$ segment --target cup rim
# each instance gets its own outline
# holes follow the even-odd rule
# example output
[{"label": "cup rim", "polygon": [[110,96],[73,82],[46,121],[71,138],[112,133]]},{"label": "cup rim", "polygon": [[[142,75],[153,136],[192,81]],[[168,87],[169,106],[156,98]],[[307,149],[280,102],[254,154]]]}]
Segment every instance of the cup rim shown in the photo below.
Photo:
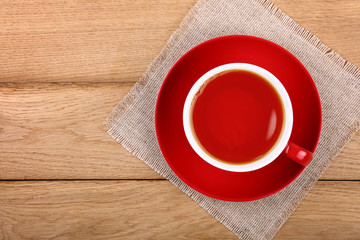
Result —
[{"label": "cup rim", "polygon": [[[293,112],[290,98],[285,88],[279,80],[271,73],[265,69],[256,65],[245,63],[230,63],[228,64],[221,65],[210,70],[200,77],[192,86],[185,100],[183,111],[183,125],[186,137],[193,150],[204,160],[215,167],[232,172],[247,172],[259,169],[269,164],[277,158],[283,151],[287,145],[292,131],[293,123]],[[280,137],[274,147],[260,159],[253,162],[242,164],[228,164],[215,159],[215,158],[206,153],[203,148],[199,146],[200,144],[195,138],[192,128],[191,111],[193,99],[204,83],[213,76],[222,72],[231,70],[243,70],[252,72],[259,75],[270,83],[279,95],[284,108],[284,126]]]}]

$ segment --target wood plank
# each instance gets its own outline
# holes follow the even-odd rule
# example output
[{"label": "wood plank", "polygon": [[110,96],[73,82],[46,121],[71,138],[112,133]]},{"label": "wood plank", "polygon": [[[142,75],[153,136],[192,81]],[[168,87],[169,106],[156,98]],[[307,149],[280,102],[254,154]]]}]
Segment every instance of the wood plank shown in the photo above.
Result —
[{"label": "wood plank", "polygon": [[[40,84],[1,84],[0,89],[0,121],[1,125],[0,144],[0,179],[153,179],[161,177],[142,162],[129,153],[106,133],[107,128],[103,123],[111,110],[128,91],[132,84]],[[322,179],[355,179],[360,180],[360,166],[357,161],[360,157],[360,133],[359,131],[335,160]]]},{"label": "wood plank", "polygon": [[0,82],[121,82],[134,81],[139,78],[176,28],[196,0],[169,1],[163,0],[141,0],[133,1],[129,0],[115,1],[110,0],[86,1],[64,1],[60,0],[50,1],[37,0],[31,1],[19,0],[15,1],[3,1],[0,5],[0,53]]},{"label": "wood plank", "polygon": [[18,85],[6,84],[0,88],[0,119],[1,123],[0,146],[0,179],[68,179],[147,178],[159,178],[160,176],[143,163],[134,157],[107,134],[107,128],[104,124],[105,120],[112,109],[127,92],[132,84],[119,85],[115,84],[94,85],[84,84],[80,85],[68,84]]},{"label": "wood plank", "polygon": [[[173,186],[167,181],[84,181],[26,182],[0,182],[0,223],[0,235],[2,239],[129,239],[235,239],[234,235],[209,215],[188,197]],[[280,231],[275,239],[360,239],[360,195],[360,182],[318,182]]]},{"label": "wood plank", "polygon": [[321,178],[327,180],[360,180],[360,132],[359,130],[345,146],[339,154],[331,163],[329,167],[325,172]]},{"label": "wood plank", "polygon": [[167,181],[113,181],[77,182],[73,181],[65,182],[0,182],[0,224],[0,239],[7,239],[151,239],[188,239],[205,238],[234,239],[233,234],[211,217],[189,198]]},{"label": "wood plank", "polygon": [[300,24],[302,26],[313,33],[331,48],[340,54],[347,60],[360,67],[360,50],[359,46],[360,38],[360,5],[358,0],[345,0],[341,1],[333,0],[299,0],[295,1],[279,0],[272,0],[274,4]]},{"label": "wood plank", "polygon": [[303,240],[334,239],[360,239],[360,182],[330,182],[317,182],[315,186],[304,199],[294,213],[283,226],[277,235],[275,239]]},{"label": "wood plank", "polygon": [[[135,81],[139,78],[153,58],[157,55],[169,37],[177,28],[183,18],[191,7],[195,4],[196,0],[171,1],[163,0],[112,1],[108,0],[70,2],[58,0],[49,2],[40,0],[30,1],[17,0],[9,2],[5,1],[0,4],[1,13],[0,32],[0,82],[122,82]],[[292,17],[300,24],[314,33],[328,45],[356,65],[360,65],[360,49],[357,45],[360,40],[360,6],[357,0],[302,0],[296,1],[274,0],[275,4]]]}]

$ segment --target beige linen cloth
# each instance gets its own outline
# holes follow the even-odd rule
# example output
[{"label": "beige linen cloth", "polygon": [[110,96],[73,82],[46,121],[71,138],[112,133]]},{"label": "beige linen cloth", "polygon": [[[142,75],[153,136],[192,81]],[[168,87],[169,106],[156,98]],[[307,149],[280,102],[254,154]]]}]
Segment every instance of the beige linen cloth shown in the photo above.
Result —
[{"label": "beige linen cloth", "polygon": [[[282,225],[292,213],[302,199],[311,188],[343,146],[359,128],[360,122],[360,69],[348,62],[321,42],[317,37],[300,26],[270,2],[257,0],[200,0],[190,11],[181,24],[178,30],[172,35],[159,55],[151,64],[138,83],[132,88],[130,92],[115,108],[108,119],[107,124],[110,128],[108,133],[134,155],[139,158],[189,196],[212,216],[222,223],[240,239],[269,239],[273,238]],[[267,198],[249,202],[228,202],[215,199],[205,196],[192,189],[180,180],[169,167],[162,155],[157,142],[154,125],[154,109],[158,91],[167,73],[173,64],[187,51],[196,45],[206,40],[219,36],[237,34],[251,35],[267,39],[280,45],[297,57],[307,69],[315,81],[321,98],[323,111],[323,124],[321,138],[313,160],[300,177],[285,189]]]}]

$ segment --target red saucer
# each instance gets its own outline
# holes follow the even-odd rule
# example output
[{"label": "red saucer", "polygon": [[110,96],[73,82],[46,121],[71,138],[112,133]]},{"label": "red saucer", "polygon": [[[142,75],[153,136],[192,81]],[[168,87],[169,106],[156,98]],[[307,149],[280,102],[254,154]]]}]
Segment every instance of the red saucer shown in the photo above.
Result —
[{"label": "red saucer", "polygon": [[250,201],[266,197],[279,191],[292,182],[305,169],[301,165],[289,159],[283,154],[270,164],[258,170],[242,173],[230,172],[216,168],[201,159],[193,150],[186,139],[182,122],[182,113],[185,99],[190,89],[197,79],[211,69],[224,64],[238,62],[254,64],[268,70],[280,80],[286,89],[292,102],[294,120],[291,141],[313,152],[315,151],[320,135],[322,118],[320,100],[316,87],[310,75],[301,63],[289,52],[273,42],[252,36],[234,35],[215,38],[202,43],[189,51],[180,58],[170,70],[162,85],[158,95],[155,112],[155,124],[157,137],[162,153],[173,171],[188,185],[199,192],[211,197],[228,201]]}]

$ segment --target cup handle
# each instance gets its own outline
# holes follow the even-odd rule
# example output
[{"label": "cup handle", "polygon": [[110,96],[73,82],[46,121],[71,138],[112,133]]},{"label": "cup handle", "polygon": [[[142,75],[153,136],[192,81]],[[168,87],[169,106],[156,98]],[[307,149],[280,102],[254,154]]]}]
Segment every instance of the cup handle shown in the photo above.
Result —
[{"label": "cup handle", "polygon": [[289,142],[284,151],[284,152],[286,155],[286,156],[300,164],[304,166],[307,166],[311,161],[313,157],[313,153],[291,142]]}]

